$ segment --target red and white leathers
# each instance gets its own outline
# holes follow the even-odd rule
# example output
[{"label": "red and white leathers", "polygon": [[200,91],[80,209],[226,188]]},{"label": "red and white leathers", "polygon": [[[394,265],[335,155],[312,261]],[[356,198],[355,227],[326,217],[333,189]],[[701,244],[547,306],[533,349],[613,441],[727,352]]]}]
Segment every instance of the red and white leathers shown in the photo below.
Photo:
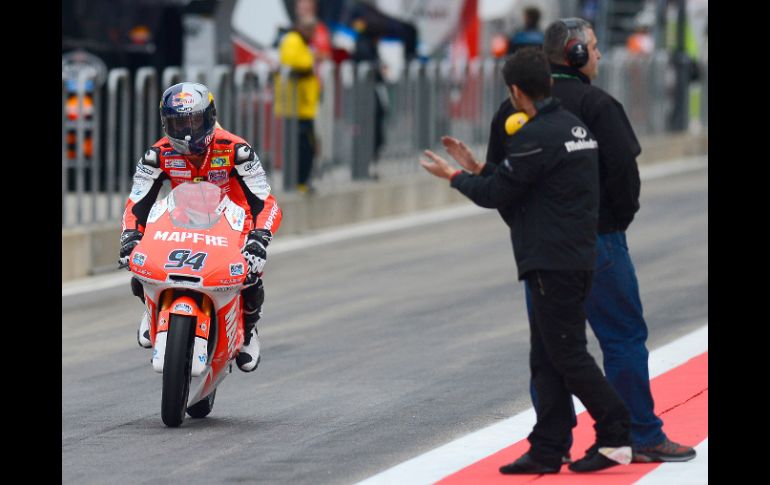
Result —
[{"label": "red and white leathers", "polygon": [[170,179],[172,188],[184,182],[197,181],[207,181],[218,186],[237,204],[246,210],[246,221],[243,232],[244,238],[251,229],[266,229],[276,234],[282,219],[282,212],[273,196],[263,168],[257,155],[245,140],[221,128],[216,128],[212,142],[207,149],[200,169],[196,168],[185,156],[176,152],[166,137],[161,138],[139,159],[133,179],[133,185],[123,214],[122,231],[133,229],[144,232],[147,217],[165,179]]},{"label": "red and white leathers", "polygon": [[[220,187],[232,201],[246,210],[246,216],[242,235],[244,243],[251,229],[264,229],[276,234],[282,219],[282,212],[270,191],[265,172],[254,150],[241,138],[220,128],[216,128],[213,135],[213,141],[207,148],[200,168],[196,168],[186,157],[173,149],[167,137],[163,137],[145,152],[138,162],[133,180],[133,185],[122,217],[122,231],[135,230],[144,233],[147,218],[164,181],[169,178],[172,188],[184,182],[208,181]],[[243,291],[244,303],[243,307],[245,331],[247,335],[237,361],[240,369],[249,372],[255,370],[259,362],[259,341],[255,324],[260,317],[264,293],[261,280]],[[143,337],[148,329],[146,314],[140,325],[138,337],[139,344],[147,349],[151,344],[149,339]]]}]

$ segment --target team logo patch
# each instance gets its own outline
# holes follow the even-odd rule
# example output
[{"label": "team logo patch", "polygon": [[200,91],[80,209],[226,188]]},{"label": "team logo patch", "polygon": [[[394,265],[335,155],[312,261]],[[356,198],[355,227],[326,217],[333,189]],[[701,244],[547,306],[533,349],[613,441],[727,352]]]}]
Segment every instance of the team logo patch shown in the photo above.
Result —
[{"label": "team logo patch", "polygon": [[145,167],[141,162],[139,163],[138,163],[136,167],[137,171],[143,173],[147,175],[153,175],[154,171],[150,168]]},{"label": "team logo patch", "polygon": [[244,220],[245,216],[245,211],[241,208],[236,208],[231,206],[230,209],[225,211],[226,216],[230,224],[235,227],[243,227]]},{"label": "team logo patch", "polygon": [[577,138],[581,139],[586,137],[587,133],[585,129],[584,128],[579,126],[574,126],[571,130],[572,135]]},{"label": "team logo patch", "polygon": [[193,93],[183,92],[175,94],[171,101],[171,106],[177,107],[180,106],[189,106],[194,104],[194,97]]},{"label": "team logo patch", "polygon": [[225,182],[227,179],[227,170],[213,170],[208,172],[208,181],[215,184],[219,184]]},{"label": "team logo patch", "polygon": [[165,168],[186,168],[186,163],[184,159],[166,159],[165,162]]},{"label": "team logo patch", "polygon": [[186,303],[178,303],[174,306],[173,311],[179,311],[187,313],[192,313],[193,310],[191,305],[190,305]]},{"label": "team logo patch", "polygon": [[235,264],[231,264],[229,265],[230,273],[231,276],[240,276],[244,274],[244,267],[243,263],[237,263]]},{"label": "team logo patch", "polygon": [[230,163],[228,157],[214,157],[211,161],[210,166],[213,167],[225,167],[230,165]]},{"label": "team logo patch", "polygon": [[140,266],[144,266],[145,261],[147,256],[141,253],[136,253],[135,251],[132,258],[132,262],[136,265]]},{"label": "team logo patch", "polygon": [[191,171],[189,170],[171,170],[170,172],[170,176],[172,177],[189,178],[191,177]]},{"label": "team logo patch", "polygon": [[193,180],[194,183],[198,183],[201,182],[206,181],[206,177],[196,176]]},{"label": "team logo patch", "polygon": [[598,145],[597,141],[592,139],[585,140],[581,139],[576,141],[569,141],[564,144],[568,152],[579,150],[592,149],[597,149]]}]

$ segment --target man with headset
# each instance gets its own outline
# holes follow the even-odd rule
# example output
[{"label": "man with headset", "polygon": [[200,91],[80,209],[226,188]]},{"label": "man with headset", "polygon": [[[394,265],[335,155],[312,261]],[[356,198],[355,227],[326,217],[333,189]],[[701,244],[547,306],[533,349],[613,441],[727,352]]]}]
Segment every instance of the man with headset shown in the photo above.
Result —
[{"label": "man with headset", "polygon": [[[530,449],[514,462],[499,468],[502,474],[532,474],[559,473],[572,427],[572,394],[577,395],[596,422],[596,442],[586,452],[586,456],[568,466],[574,472],[591,472],[631,461],[630,415],[618,394],[608,382],[586,347],[584,301],[590,289],[594,263],[599,200],[597,143],[586,126],[551,96],[551,76],[547,58],[540,49],[522,48],[505,61],[502,73],[513,103],[530,118],[517,135],[506,140],[504,162],[500,165],[475,167],[470,173],[452,169],[444,159],[429,150],[423,152],[430,161],[420,160],[423,167],[435,176],[449,179],[452,186],[482,207],[498,209],[510,230],[519,279],[533,288],[529,322],[531,335],[530,368],[532,381],[541,399],[536,405],[537,421],[528,438]],[[448,153],[455,158],[454,149],[445,141]]]},{"label": "man with headset", "polygon": [[[655,415],[649,381],[647,340],[648,330],[644,319],[635,269],[628,250],[625,233],[639,208],[640,181],[636,158],[641,153],[641,148],[623,108],[619,102],[603,90],[590,84],[597,77],[601,55],[592,25],[582,18],[559,19],[546,28],[543,48],[550,62],[553,82],[553,96],[559,99],[564,107],[583,121],[598,141],[600,188],[598,235],[596,243],[597,256],[592,289],[585,304],[587,318],[601,346],[605,373],[608,379],[622,397],[632,416],[633,462],[663,462],[688,461],[696,456],[694,448],[671,441],[662,430],[662,420]],[[498,165],[504,162],[506,141],[511,135],[505,129],[506,120],[516,112],[510,101],[505,99],[492,121],[486,157],[487,164]],[[463,167],[475,173],[482,164],[474,160],[472,154],[460,141],[446,136],[445,146],[454,148],[450,153]],[[528,308],[531,309],[531,289],[525,284]],[[538,401],[533,389],[533,403]]]}]

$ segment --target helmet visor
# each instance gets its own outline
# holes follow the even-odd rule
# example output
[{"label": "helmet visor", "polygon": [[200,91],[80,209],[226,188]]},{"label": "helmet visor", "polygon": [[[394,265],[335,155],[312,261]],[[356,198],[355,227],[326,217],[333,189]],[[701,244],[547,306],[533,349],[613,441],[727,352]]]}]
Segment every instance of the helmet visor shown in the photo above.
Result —
[{"label": "helmet visor", "polygon": [[204,136],[213,126],[213,122],[209,125],[206,121],[206,117],[204,113],[200,112],[195,114],[167,117],[166,122],[166,132],[170,137],[183,140],[189,135],[191,140],[195,140]]}]

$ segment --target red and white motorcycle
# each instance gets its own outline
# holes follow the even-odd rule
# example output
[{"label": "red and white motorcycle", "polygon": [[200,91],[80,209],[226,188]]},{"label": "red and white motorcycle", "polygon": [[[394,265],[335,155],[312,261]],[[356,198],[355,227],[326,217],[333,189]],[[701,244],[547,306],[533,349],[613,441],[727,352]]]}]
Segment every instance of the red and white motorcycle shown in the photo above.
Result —
[{"label": "red and white motorcycle", "polygon": [[131,253],[129,268],[143,285],[146,308],[150,317],[150,337],[153,344],[152,368],[163,375],[161,417],[166,426],[175,427],[182,425],[186,412],[193,418],[203,418],[211,412],[218,384],[232,371],[232,363],[242,346],[244,339],[241,290],[249,268],[241,252],[246,211],[222,194],[220,188],[208,182],[179,184],[168,196],[154,203],[148,217],[144,237]]}]

